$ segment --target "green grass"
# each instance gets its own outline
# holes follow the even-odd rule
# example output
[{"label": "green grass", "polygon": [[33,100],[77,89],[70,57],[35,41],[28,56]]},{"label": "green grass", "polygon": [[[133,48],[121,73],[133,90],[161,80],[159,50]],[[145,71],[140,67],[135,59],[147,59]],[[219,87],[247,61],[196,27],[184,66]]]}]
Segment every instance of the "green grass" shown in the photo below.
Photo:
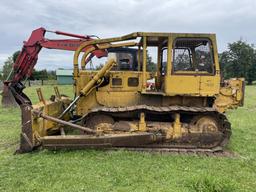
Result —
[{"label": "green grass", "polygon": [[[71,151],[56,151],[58,152],[44,150],[22,155],[12,155],[18,146],[20,129],[20,113],[19,109],[6,109],[0,108],[0,191],[92,191],[190,191],[201,192],[256,191],[256,86],[246,86],[246,93],[245,106],[236,110],[230,111],[226,114],[232,123],[233,133],[228,149],[238,154],[238,156],[233,158],[223,157],[203,157],[183,155],[153,154],[121,151],[109,152],[89,150]],[[35,90],[35,87],[26,89],[26,93],[31,97],[33,102],[37,102]],[[53,90],[52,86],[44,86],[42,88],[45,98],[49,98]],[[72,91],[71,86],[60,86],[60,92],[72,96]]]}]

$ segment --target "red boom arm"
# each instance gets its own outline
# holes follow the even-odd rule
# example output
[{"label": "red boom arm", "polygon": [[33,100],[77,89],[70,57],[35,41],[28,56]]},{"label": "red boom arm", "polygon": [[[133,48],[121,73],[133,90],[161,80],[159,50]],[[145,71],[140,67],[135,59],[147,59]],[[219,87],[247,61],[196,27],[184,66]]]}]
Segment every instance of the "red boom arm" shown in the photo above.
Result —
[{"label": "red boom arm", "polygon": [[[42,47],[52,49],[58,49],[62,50],[75,51],[83,42],[93,40],[90,36],[79,35],[58,31],[47,31],[46,29],[42,28],[38,28],[32,32],[30,37],[29,37],[28,41],[25,41],[22,50],[13,66],[13,78],[9,81],[8,79],[8,83],[15,83],[20,82],[23,78],[31,76],[34,67],[37,61],[38,57],[38,55]],[[76,39],[65,39],[53,40],[47,39],[44,37],[46,32],[52,32],[56,34],[61,35],[78,38]],[[107,56],[107,51],[101,50],[95,50],[92,56],[91,57],[95,56],[99,58],[105,56]]]},{"label": "red boom arm", "polygon": [[[26,104],[32,105],[30,100],[23,92],[24,86],[21,81],[25,78],[30,77],[38,58],[38,55],[42,47],[52,49],[58,49],[63,50],[74,51],[84,42],[94,40],[89,36],[72,34],[64,32],[56,31],[48,31],[43,28],[38,28],[31,33],[31,35],[27,41],[25,41],[21,51],[13,66],[13,70],[6,81],[4,83],[2,102],[2,106],[11,106],[15,105],[14,99],[19,105]],[[56,34],[66,36],[73,37],[73,39],[69,39],[49,40],[44,37],[46,32],[52,32]],[[103,50],[95,50],[89,57],[88,61],[94,56],[100,57],[107,56],[107,51]]]}]

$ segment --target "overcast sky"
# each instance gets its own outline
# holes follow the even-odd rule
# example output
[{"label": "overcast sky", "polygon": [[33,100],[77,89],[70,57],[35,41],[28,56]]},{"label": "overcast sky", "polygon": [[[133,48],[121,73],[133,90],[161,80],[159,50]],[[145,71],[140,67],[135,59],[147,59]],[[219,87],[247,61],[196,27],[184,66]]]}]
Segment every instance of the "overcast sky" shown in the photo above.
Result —
[{"label": "overcast sky", "polygon": [[[28,38],[32,30],[42,26],[47,29],[64,31],[79,34],[94,34],[102,37],[112,37],[138,31],[171,32],[195,32],[216,33],[218,42],[219,51],[224,51],[227,47],[227,43],[235,41],[241,38],[249,43],[256,43],[256,0],[250,0],[168,0],[95,0],[91,1],[87,0],[39,0],[0,0],[0,41],[0,69],[4,61],[15,51],[21,49],[23,40]],[[73,53],[70,52],[49,50],[43,49],[40,54],[36,69],[55,69],[61,67],[68,68],[72,68],[72,59]],[[53,38],[53,35],[47,37]]]}]

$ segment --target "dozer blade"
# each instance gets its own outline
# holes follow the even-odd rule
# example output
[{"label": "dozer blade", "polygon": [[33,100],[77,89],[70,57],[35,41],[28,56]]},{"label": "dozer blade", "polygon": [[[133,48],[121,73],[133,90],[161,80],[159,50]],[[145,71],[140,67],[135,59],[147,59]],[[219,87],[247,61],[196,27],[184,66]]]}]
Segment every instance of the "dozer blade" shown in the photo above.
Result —
[{"label": "dozer blade", "polygon": [[77,135],[57,136],[46,136],[42,138],[41,139],[43,148],[52,149],[56,150],[57,149],[87,149],[85,148],[101,149],[113,147],[137,147],[155,143],[162,142],[163,138],[161,135],[159,135],[151,133],[130,133],[128,134],[111,135],[99,136]]},{"label": "dozer blade", "polygon": [[2,107],[8,108],[11,107],[18,107],[18,105],[11,91],[8,86],[9,85],[4,84],[3,91],[1,94],[2,94]]}]

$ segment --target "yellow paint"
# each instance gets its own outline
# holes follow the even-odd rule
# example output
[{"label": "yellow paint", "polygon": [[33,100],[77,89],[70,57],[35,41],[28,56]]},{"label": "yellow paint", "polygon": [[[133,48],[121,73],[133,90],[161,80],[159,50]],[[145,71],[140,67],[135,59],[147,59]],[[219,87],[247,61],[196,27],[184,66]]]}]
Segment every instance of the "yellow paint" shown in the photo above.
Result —
[{"label": "yellow paint", "polygon": [[233,78],[235,79],[226,80],[225,83],[225,87],[221,87],[220,90],[219,94],[217,95],[214,103],[214,107],[220,112],[225,112],[227,109],[231,108],[235,108],[243,105],[244,93],[244,79],[242,78]]},{"label": "yellow paint", "polygon": [[[98,88],[94,96],[90,96],[90,102],[85,98],[82,98],[83,102],[79,101],[78,110],[79,108],[79,115],[89,110],[88,103],[93,103],[90,107],[101,105],[109,106],[113,107],[134,105],[138,103],[149,103],[144,101],[141,94],[146,95],[148,94],[169,97],[182,96],[186,98],[190,96],[197,97],[216,97],[218,102],[219,107],[224,101],[223,97],[218,97],[221,92],[227,91],[226,88],[220,88],[220,76],[216,40],[215,34],[200,34],[178,33],[133,33],[125,36],[114,38],[103,39],[87,42],[78,49],[74,57],[74,67],[78,62],[78,56],[82,49],[88,46],[97,44],[98,49],[114,46],[110,43],[116,42],[115,47],[133,46],[138,45],[138,49],[142,49],[142,71],[110,71],[108,76],[109,78],[109,84],[103,87]],[[186,38],[206,38],[210,40],[212,45],[215,73],[213,74],[208,74],[207,72],[195,71],[177,71],[172,74],[172,53],[173,43],[176,38]],[[152,75],[146,71],[146,50],[149,45],[150,39],[164,38],[168,40],[167,47],[167,60],[166,73],[163,77],[158,70],[157,75],[156,82],[163,84],[157,88],[163,90],[157,91],[159,92],[146,91],[146,83],[148,79],[152,78]],[[85,88],[92,79],[93,79],[97,72],[93,71],[80,70],[77,76],[75,85],[76,95],[85,92]],[[128,78],[138,78],[138,86],[133,86],[135,87],[128,86]],[[220,111],[226,110],[226,108],[236,101],[225,96],[226,107]],[[158,68],[160,71],[161,54],[159,49],[157,54]],[[243,97],[243,92],[238,91],[235,98],[240,101]],[[114,85],[112,83],[115,78],[121,79],[121,84]],[[129,41],[137,38],[142,37],[141,43],[136,44],[134,41],[130,42]],[[159,44],[155,45],[158,49],[163,47]],[[82,61],[82,66],[84,66],[84,58]],[[129,42],[123,43],[121,42],[127,40]],[[206,101],[202,98],[202,104]],[[87,52],[85,54],[87,55],[91,52]],[[96,97],[96,99],[92,99],[92,97]]]},{"label": "yellow paint", "polygon": [[166,76],[165,79],[165,84],[166,84],[165,88],[166,94],[171,96],[174,95],[195,95],[199,96],[199,83],[200,77],[191,75],[185,76],[187,75],[174,75],[170,76]]},{"label": "yellow paint", "polygon": [[219,93],[220,85],[220,78],[217,74],[217,76],[211,76],[205,75],[207,76],[200,76],[199,84],[199,88],[200,92],[199,90],[201,96],[212,96]]},{"label": "yellow paint", "polygon": [[84,86],[80,92],[80,94],[85,95],[86,95],[89,91],[101,77],[103,77],[109,69],[111,69],[112,66],[116,64],[117,63],[113,60],[115,59],[112,59],[110,60],[96,73],[88,83]]},{"label": "yellow paint", "polygon": [[144,131],[142,132],[146,131],[146,126],[145,117],[145,113],[140,113],[139,129],[139,131]]},{"label": "yellow paint", "polygon": [[182,136],[182,132],[180,119],[180,115],[181,114],[177,113],[175,115],[175,120],[173,126],[173,136],[174,138],[178,138]]},{"label": "yellow paint", "polygon": [[147,47],[147,37],[144,36],[143,39],[143,61],[142,70],[143,74],[142,79],[142,91],[145,91],[146,89],[146,79],[147,81],[146,76],[146,66],[147,62],[146,64],[147,51],[146,53]]},{"label": "yellow paint", "polygon": [[[244,95],[243,85],[244,79],[236,79],[230,80],[221,86],[220,77],[220,70],[216,40],[216,36],[213,34],[172,33],[150,33],[138,32],[119,37],[94,40],[82,43],[75,53],[73,61],[74,69],[74,95],[83,95],[77,103],[74,113],[81,116],[87,113],[92,109],[98,107],[123,107],[137,105],[147,105],[160,106],[179,105],[207,107],[215,107],[218,111],[223,112],[230,108],[241,106]],[[211,41],[213,53],[215,73],[209,74],[205,72],[195,71],[179,71],[173,72],[173,60],[172,56],[173,50],[173,45],[176,38],[206,38]],[[111,47],[130,47],[132,46],[141,50],[138,55],[139,64],[139,70],[133,71],[110,71],[111,68],[116,62],[112,60],[106,63],[100,71],[90,71],[85,69],[85,58],[95,50],[105,49]],[[56,102],[44,101],[32,107],[35,109],[39,109],[45,114],[56,117],[63,111],[63,102],[67,106],[70,100],[61,98]],[[47,131],[59,127],[54,123],[32,115],[33,129],[35,137],[47,135]],[[158,71],[155,73],[146,72],[147,58],[146,56],[148,47],[157,47],[157,66]],[[168,137],[179,138],[182,134],[182,126],[180,120],[180,114],[176,113],[173,125],[169,128]],[[164,74],[161,70],[161,54],[162,48],[167,48],[167,62]],[[156,82],[160,84],[157,89],[151,90],[146,89],[147,80],[156,77]],[[139,130],[146,131],[145,113],[140,113]],[[103,76],[109,80],[108,84],[96,88],[95,84],[100,82]],[[79,66],[79,57],[82,51],[87,47],[92,47],[85,52]],[[138,83],[132,86],[128,83],[130,78],[138,79]],[[209,96],[214,102],[213,106],[208,101]],[[119,79],[120,84],[113,83],[115,79]],[[140,70],[141,64],[143,69]]]}]

